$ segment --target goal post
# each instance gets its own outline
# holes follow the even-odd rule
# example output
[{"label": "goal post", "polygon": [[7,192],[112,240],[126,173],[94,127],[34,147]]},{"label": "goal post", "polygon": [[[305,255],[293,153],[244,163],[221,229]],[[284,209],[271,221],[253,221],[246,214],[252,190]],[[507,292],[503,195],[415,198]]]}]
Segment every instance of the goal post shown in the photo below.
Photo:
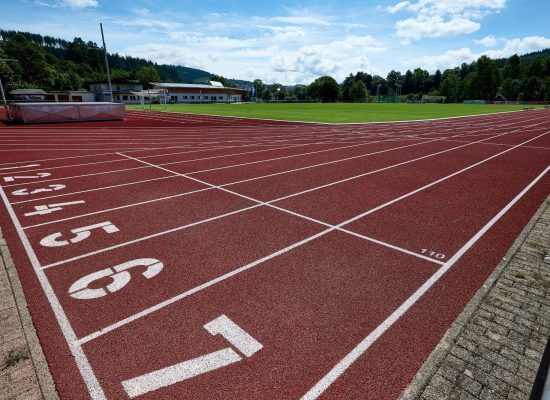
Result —
[{"label": "goal post", "polygon": [[421,99],[421,102],[424,103],[444,103],[446,98],[446,96],[427,95],[423,95]]}]

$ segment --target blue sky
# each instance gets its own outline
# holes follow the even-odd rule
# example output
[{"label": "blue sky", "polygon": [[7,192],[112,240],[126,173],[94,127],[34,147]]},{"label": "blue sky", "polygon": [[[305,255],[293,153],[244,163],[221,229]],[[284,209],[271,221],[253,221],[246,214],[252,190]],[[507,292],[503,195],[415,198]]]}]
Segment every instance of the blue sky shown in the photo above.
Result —
[{"label": "blue sky", "polygon": [[201,1],[101,0],[0,0],[1,28],[34,32],[72,40],[75,36],[101,44],[99,21],[103,22],[109,51],[141,57],[161,63],[178,64],[202,69],[231,78],[252,80],[258,78],[270,83],[277,82],[285,84],[308,83],[321,75],[330,75],[341,81],[351,72],[363,71],[384,76],[392,69],[403,71],[419,67],[434,71],[473,61],[483,54],[496,58],[550,48],[550,0],[465,0],[351,1],[341,0],[267,1],[205,0]]}]

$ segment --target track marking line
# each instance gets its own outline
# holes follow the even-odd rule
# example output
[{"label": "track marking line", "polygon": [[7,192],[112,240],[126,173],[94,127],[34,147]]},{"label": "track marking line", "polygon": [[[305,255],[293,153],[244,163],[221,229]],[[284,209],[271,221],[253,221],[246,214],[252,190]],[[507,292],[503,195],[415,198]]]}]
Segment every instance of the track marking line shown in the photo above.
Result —
[{"label": "track marking line", "polygon": [[[151,168],[147,166],[141,166],[139,167],[126,168],[115,170],[105,171],[93,173],[55,178],[44,180],[8,185],[4,187],[8,187],[26,184],[30,184],[40,182],[58,181],[93,176],[109,174]],[[177,161],[159,164],[160,165],[171,165],[189,163],[189,162],[219,158],[223,158],[227,156],[215,156],[201,159]],[[389,139],[372,142],[367,142],[360,144],[356,144],[348,146],[344,146],[343,148],[352,147],[377,143],[381,143],[395,141],[395,139]],[[300,156],[296,155],[294,156],[286,156],[270,159],[254,162],[255,163],[272,161],[280,159]],[[203,171],[195,171],[194,173],[209,171],[208,169]],[[219,168],[230,168],[234,166],[227,166]],[[247,165],[247,163],[243,164],[238,164],[235,166]],[[277,149],[268,149],[264,151],[271,151]],[[313,154],[317,152],[313,152],[311,153],[302,153],[305,154]],[[325,143],[314,143],[317,144],[327,144]],[[48,168],[44,168],[44,170],[48,170]],[[291,147],[297,147],[296,145]]]},{"label": "track marking line", "polygon": [[[117,153],[113,151],[114,152],[86,155],[61,157],[35,160],[31,160],[8,163],[0,163],[0,166],[42,161],[49,161],[67,159],[93,157],[101,155],[111,155]],[[409,124],[401,123],[399,125],[415,127],[415,129],[423,128],[432,129],[436,129],[439,124],[431,123],[428,121],[423,122]],[[519,123],[523,123],[537,119],[539,117],[527,119],[519,118],[508,124],[502,124],[498,125],[498,121],[488,121],[487,124],[495,124],[495,128],[513,125]],[[390,125],[393,123],[387,123],[387,128],[382,125],[372,126],[367,124],[363,126],[363,129],[382,128],[386,128],[388,132],[395,131],[395,127]],[[183,148],[180,146],[172,146],[174,147],[148,148],[146,151],[158,150],[172,148]],[[238,130],[257,130],[257,127],[253,126],[249,126],[245,127],[239,127]],[[171,129],[180,133],[183,127],[178,127],[176,128],[166,128]],[[133,133],[137,128],[133,127],[118,129],[127,129]],[[88,129],[96,130],[99,128],[88,128],[79,128],[80,131]],[[125,150],[126,153],[130,152],[143,151],[145,150]],[[265,128],[282,129],[282,127],[263,127]],[[54,131],[58,131],[64,127],[56,127]],[[450,125],[442,120],[443,126]],[[161,127],[149,127],[156,129],[164,129]],[[209,131],[214,129],[216,127],[208,127]],[[296,128],[290,125],[289,129],[294,129]],[[72,132],[74,128],[66,128]],[[471,118],[475,120],[482,118]],[[191,128],[195,131],[196,127]],[[149,130],[142,129],[145,131],[149,132]],[[20,130],[18,130],[18,134],[20,134]],[[224,127],[223,130],[228,129]]]},{"label": "track marking line", "polygon": [[[134,157],[126,156],[119,152],[120,155],[172,174],[171,176],[155,179],[165,179],[179,177],[185,177],[194,180],[199,183],[207,185],[208,188],[201,189],[158,198],[97,211],[60,219],[32,225],[25,226],[24,229],[33,228],[76,219],[84,217],[152,203],[185,196],[192,194],[214,189],[220,189],[225,187],[255,180],[262,179],[325,165],[337,162],[346,161],[350,159],[348,158],[332,161],[280,172],[228,183],[220,185],[213,185],[202,180],[191,178],[191,175],[198,174],[209,170],[196,171],[184,174],[160,167],[167,164],[153,164]],[[351,159],[379,154],[386,152],[429,143],[438,141],[438,139],[434,139],[429,142],[424,142],[387,149],[376,152],[368,153],[352,157]],[[273,202],[279,201],[302,194],[307,193],[302,191],[266,202],[264,203],[268,205]],[[377,170],[370,171],[360,176],[364,176],[394,167],[394,165]],[[334,182],[314,188],[308,189],[308,191],[317,190],[334,184]],[[405,161],[407,162],[397,164],[397,166],[422,159],[422,158]],[[217,169],[232,168],[233,166],[215,168]],[[69,195],[70,194],[56,195],[56,197]],[[430,157],[441,152],[428,155]],[[465,146],[459,146],[453,149],[461,148]],[[33,201],[43,200],[45,198],[41,198]],[[237,192],[229,191],[232,195]],[[356,175],[355,177],[345,179],[356,179]],[[260,201],[255,199],[252,201]],[[341,181],[336,182],[341,184]],[[114,185],[111,187],[118,187]]]},{"label": "track marking line", "polygon": [[[57,266],[69,262],[111,250],[141,241],[171,233],[204,223],[208,222],[241,212],[248,211],[249,207],[233,211],[216,217],[212,217],[201,221],[197,221],[193,223],[136,239],[84,254],[49,264],[42,268],[45,269]],[[436,155],[471,145],[470,143],[457,147],[417,158],[365,173],[355,177],[349,178],[306,190],[258,204],[255,206],[268,205],[272,205],[272,203],[324,188],[354,179],[390,169]],[[156,168],[172,173],[176,176],[180,176],[206,185],[212,188],[218,188],[221,190],[235,193],[224,188],[213,185],[189,176],[172,171],[160,166],[156,166]],[[472,166],[476,166],[500,155],[508,152],[523,145],[520,144],[515,147],[505,150],[481,161]],[[529,140],[523,143],[527,143],[550,132],[550,131]],[[473,167],[471,166],[466,169],[458,172],[460,173]],[[154,165],[145,161],[140,161],[143,163]],[[120,154],[125,157],[131,158],[131,156]],[[241,197],[246,198],[247,196],[236,194]]]},{"label": "track marking line", "polygon": [[31,264],[46,296],[73,357],[90,395],[93,400],[104,400],[106,397],[80,344],[79,344],[74,331],[50,283],[41,267],[41,265],[12,207],[9,202],[5,193],[2,187],[0,187],[0,196],[4,203]]},{"label": "track marking line", "polygon": [[448,270],[453,267],[460,258],[516,203],[550,170],[550,166],[544,170],[526,187],[484,226],[450,259],[388,317],[369,334],[349,353],[339,362],[318,382],[302,397],[302,400],[313,400],[318,398],[322,394],[361,356],[428,291]]},{"label": "track marking line", "polygon": [[[471,165],[454,172],[430,183],[355,216],[329,228],[252,262],[220,276],[148,308],[88,335],[79,339],[78,343],[83,344],[106,334],[114,330],[181,300],[189,296],[246,271],[256,266],[310,242],[314,240],[377,211],[414,195],[438,184],[452,178],[513,150],[513,148],[503,151]],[[43,269],[85,257],[87,255],[80,255],[69,260],[44,266]],[[456,255],[444,264],[447,265],[455,259]],[[253,208],[262,206],[258,204],[250,207]],[[532,138],[522,144],[537,139]],[[545,169],[544,174],[548,171],[549,168]],[[536,183],[535,180],[529,188]]]}]

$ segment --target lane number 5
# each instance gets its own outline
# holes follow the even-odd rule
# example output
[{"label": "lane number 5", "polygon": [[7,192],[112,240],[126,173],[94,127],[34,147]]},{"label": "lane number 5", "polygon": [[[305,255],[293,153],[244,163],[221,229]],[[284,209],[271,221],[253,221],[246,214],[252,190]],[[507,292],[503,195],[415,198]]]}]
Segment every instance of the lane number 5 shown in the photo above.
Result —
[{"label": "lane number 5", "polygon": [[86,239],[91,236],[91,231],[95,229],[102,229],[108,233],[114,233],[120,231],[117,227],[109,221],[96,224],[79,228],[72,229],[71,232],[76,235],[68,240],[59,240],[64,235],[59,232],[49,235],[43,238],[40,242],[41,245],[45,247],[59,247],[68,245],[71,243],[77,243]]}]

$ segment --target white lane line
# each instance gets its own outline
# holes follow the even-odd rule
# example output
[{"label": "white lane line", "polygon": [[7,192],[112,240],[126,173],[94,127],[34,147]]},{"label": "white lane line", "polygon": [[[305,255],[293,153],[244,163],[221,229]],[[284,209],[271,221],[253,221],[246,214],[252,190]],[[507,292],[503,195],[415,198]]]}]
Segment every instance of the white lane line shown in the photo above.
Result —
[{"label": "white lane line", "polygon": [[[452,178],[513,150],[514,149],[507,149],[503,151],[462,169],[416,189],[403,195],[353,217],[338,224],[266,256],[220,276],[148,308],[88,335],[79,339],[79,343],[83,344],[143,317],[216,284],[237,275],[278,256],[310,242],[314,240],[377,211],[414,195],[447,180]],[[42,267],[45,269],[60,264],[56,263]],[[79,256],[68,261],[70,261],[83,257]],[[446,264],[453,260],[452,257]],[[257,207],[261,205],[256,205],[251,208]],[[527,141],[536,140],[534,138]]]},{"label": "white lane line", "polygon": [[[125,168],[119,169],[86,174],[76,175],[54,178],[46,180],[33,181],[22,183],[7,185],[5,187],[11,186],[24,185],[53,181],[57,181],[66,180],[84,177],[102,175],[121,172],[132,171],[147,168],[151,168],[146,166],[139,166],[141,167]],[[209,159],[222,158],[227,157],[224,155],[222,156],[214,156],[201,159],[177,161],[159,164],[160,165],[172,165],[188,163],[193,161]],[[366,142],[361,144],[355,144],[347,147],[359,146],[364,144],[379,143],[377,142]],[[270,159],[264,161],[271,161],[281,159],[281,157]],[[379,142],[382,142],[392,141],[396,139],[387,139]],[[328,144],[325,142],[312,143],[315,144]],[[275,149],[265,149],[265,151],[271,151]],[[308,143],[303,145],[307,146],[312,145]],[[251,145],[247,146],[238,146],[241,147],[250,147]],[[293,146],[287,146],[290,147],[298,147],[298,145]],[[285,159],[292,156],[284,156]],[[258,147],[256,144],[252,146]],[[44,168],[44,170],[48,170],[48,168]],[[303,154],[309,154],[308,152]]]},{"label": "white lane line", "polygon": [[335,381],[361,356],[396,322],[445,274],[449,269],[453,267],[460,258],[514,205],[550,170],[550,167],[548,167],[540,174],[482,228],[450,259],[388,317],[370,333],[349,353],[339,362],[318,382],[302,397],[302,400],[312,400],[316,399],[327,390],[330,385]]},{"label": "white lane line", "polygon": [[[343,142],[336,143],[324,141],[323,141],[304,144],[295,144],[267,149],[256,150],[247,152],[233,153],[193,159],[177,161],[159,164],[160,165],[170,165],[180,163],[190,163],[190,162],[207,160],[225,158],[240,155],[254,154],[257,153],[273,151],[318,145],[328,145],[339,144]],[[40,168],[40,171],[86,166],[110,163],[120,163],[128,160],[120,159],[112,160],[89,163],[77,164],[60,166],[48,168]],[[204,150],[196,150],[194,151],[162,154],[150,156],[138,157],[140,159],[157,158],[175,155],[201,152]],[[348,147],[354,147],[378,142],[362,142],[358,143],[350,144],[348,146],[338,147],[330,149],[326,149],[318,152],[328,151],[332,151]],[[297,156],[311,154],[315,154],[315,152],[306,152],[293,156]],[[226,150],[219,148],[213,148],[212,151],[222,150]],[[36,168],[29,171],[20,171],[23,172],[31,172],[36,170]],[[385,141],[397,140],[395,139],[386,139]],[[0,173],[0,175],[9,173],[10,172]],[[275,160],[280,158],[274,158],[270,160]]]},{"label": "white lane line", "polygon": [[[330,162],[328,163],[321,163],[319,164],[277,173],[265,175],[261,177],[258,177],[247,180],[240,181],[238,183],[275,176],[298,171],[319,166],[328,165],[335,162]],[[147,168],[150,167],[136,167],[134,168],[124,169],[107,172],[103,172],[76,176],[70,177],[46,180],[42,180],[41,182],[55,181],[63,179],[71,179],[77,177],[93,176],[98,175],[106,174],[112,172],[119,172],[135,170]],[[539,125],[542,123],[537,123],[532,125],[525,127],[518,128],[514,130],[501,134],[497,135],[492,138],[494,138],[512,133],[523,129],[528,128]],[[160,164],[161,165],[171,165],[186,162],[185,161],[181,162],[177,162]],[[429,143],[433,141],[441,141],[444,139],[433,139],[424,143]],[[346,161],[353,158],[348,158],[346,159],[338,160],[334,161],[336,162]],[[18,183],[20,184],[6,185],[8,187],[19,185],[23,185],[23,183]],[[472,143],[478,143],[488,139],[482,139],[475,142],[469,142]],[[462,134],[455,134],[457,135],[450,136],[450,138],[464,135]],[[356,158],[363,157],[361,156],[356,156]]]},{"label": "white lane line", "polygon": [[74,359],[90,395],[93,400],[104,400],[106,397],[80,344],[79,344],[75,333],[55,293],[46,276],[26,235],[23,230],[19,221],[2,187],[0,187],[0,195],[4,203],[18,234],[24,248],[55,316]]},{"label": "white lane line", "polygon": [[[161,167],[163,164],[156,165],[142,160],[121,154],[123,156],[169,173],[174,175],[156,179],[166,179],[178,177],[185,177],[207,185],[208,188],[191,191],[149,200],[111,208],[46,222],[24,227],[26,229],[62,222],[79,218],[113,211],[152,203],[185,196],[204,191],[221,188],[251,181],[289,173],[334,163],[334,161],[299,168],[242,180],[227,183],[220,185],[215,185],[203,183],[204,181],[189,177],[192,175],[206,171],[199,171],[183,174]],[[365,176],[391,168],[425,158],[440,154],[442,152],[436,152],[420,158],[411,160],[391,166],[361,174],[361,176]],[[301,192],[298,192],[284,197],[275,199],[267,203],[269,203],[300,195],[307,192],[330,186],[337,183],[341,183],[341,181],[337,181]],[[375,152],[363,154],[359,157],[364,157],[383,153],[423,144],[431,142],[423,142],[410,145],[396,147]],[[356,176],[345,179],[351,180],[360,176]],[[459,146],[452,149],[462,148],[466,146]],[[41,198],[33,201],[45,200]]]},{"label": "white lane line", "polygon": [[[436,129],[442,124],[440,123],[436,124],[427,122],[412,124],[387,124],[386,126],[378,125],[380,126],[365,125],[362,129],[370,129],[383,127],[389,132],[395,132],[395,125],[415,127],[413,129]],[[0,163],[0,166],[42,161],[49,161],[67,159],[92,157],[115,154],[115,151],[107,153],[102,153],[87,155],[62,157],[15,162],[9,163]],[[532,121],[540,118],[531,118],[529,119],[520,118],[512,120],[512,122],[505,124],[495,122],[494,128],[499,128],[516,124]],[[181,148],[181,146],[174,146],[172,147],[167,147],[142,150],[126,150],[125,152],[149,151],[172,148]],[[151,127],[151,128],[142,130],[149,132],[150,129],[164,129],[161,127]],[[245,129],[241,127],[242,128],[234,128],[234,130],[241,130],[245,131]],[[295,127],[289,127],[292,132],[295,131]],[[274,131],[276,129],[278,130],[283,128],[279,127],[275,128],[271,127]],[[173,128],[179,132],[183,128]],[[256,129],[256,127],[247,127],[245,128]],[[65,128],[72,131],[74,128]],[[443,126],[449,125],[445,123]],[[192,128],[193,130],[198,128]],[[60,129],[56,129],[57,132]],[[208,129],[209,132],[212,129]]]},{"label": "white lane line", "polygon": [[[37,167],[41,165],[39,164],[31,164],[27,165],[21,166],[16,166],[10,167],[0,168],[0,171],[18,169],[20,169],[32,167]],[[22,171],[20,172],[24,172],[26,171]],[[9,173],[11,172],[7,172],[5,173]]]},{"label": "white lane line", "polygon": [[[250,209],[249,207],[231,212],[215,218],[210,218],[187,225],[139,238],[102,249],[87,253],[68,259],[49,264],[42,268],[45,269],[53,267],[80,259],[135,243],[171,233],[204,223],[210,222],[217,219],[237,213],[246,211]],[[274,199],[268,202],[264,202],[258,205],[271,205],[276,202],[338,184],[386,170],[411,163],[420,160],[471,145],[472,144],[466,144],[461,146],[456,147],[403,162],[358,175],[354,177],[348,178],[299,192]],[[224,191],[228,191],[227,189],[207,183],[191,177],[186,176],[159,166],[155,166],[157,168],[176,175],[173,176],[182,176],[188,179],[204,184],[213,188],[218,188]],[[483,160],[474,165],[474,167],[497,156],[510,151],[522,145],[522,143],[513,148],[508,149],[496,155]],[[525,142],[526,143],[548,133],[546,133]],[[244,198],[246,196],[229,191]],[[132,156],[122,155],[126,157],[130,158]],[[291,211],[281,208],[279,209],[282,210]],[[140,162],[147,163],[145,161]]]}]

